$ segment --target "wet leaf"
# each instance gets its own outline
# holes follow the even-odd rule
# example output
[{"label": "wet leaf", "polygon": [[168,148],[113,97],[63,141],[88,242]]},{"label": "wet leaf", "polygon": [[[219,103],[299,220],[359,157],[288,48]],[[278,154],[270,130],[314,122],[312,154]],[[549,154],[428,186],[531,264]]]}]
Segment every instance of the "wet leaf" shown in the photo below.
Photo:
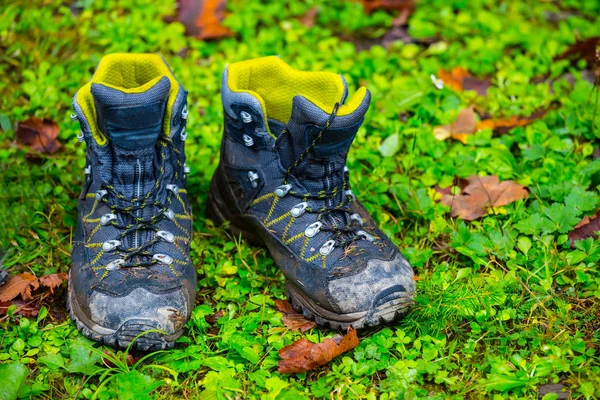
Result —
[{"label": "wet leaf", "polygon": [[476,130],[491,129],[497,133],[502,134],[506,133],[512,129],[521,126],[525,126],[530,124],[536,120],[544,116],[548,110],[547,108],[543,109],[540,109],[534,112],[531,116],[527,117],[520,117],[514,116],[508,119],[485,119],[476,124]]},{"label": "wet leaf", "polygon": [[597,239],[598,237],[598,232],[600,232],[600,210],[595,215],[591,216],[587,216],[582,219],[574,228],[568,235],[572,246],[575,241],[589,238],[590,237]]},{"label": "wet leaf", "polygon": [[53,274],[40,278],[39,281],[41,284],[49,288],[51,293],[54,293],[54,289],[58,287],[63,281],[67,281],[68,279],[68,274],[66,273],[56,273],[58,274]]},{"label": "wet leaf", "polygon": [[444,83],[444,84],[457,91],[472,90],[483,96],[487,94],[487,90],[491,85],[491,78],[486,78],[480,79],[473,76],[465,69],[461,67],[456,67],[449,71],[442,69],[438,70],[438,76]]},{"label": "wet leaf", "polygon": [[0,286],[0,302],[6,302],[14,299],[20,295],[23,300],[32,300],[31,292],[32,288],[36,290],[39,286],[39,281],[35,276],[27,272],[11,277],[4,285]]},{"label": "wet leaf", "polygon": [[566,51],[555,57],[555,60],[570,59],[574,63],[581,59],[585,59],[589,66],[593,65],[596,59],[596,50],[599,45],[600,47],[600,37],[596,36],[585,39],[579,40],[568,48]]},{"label": "wet leaf", "polygon": [[333,339],[326,338],[323,342],[315,344],[304,338],[299,339],[290,345],[279,350],[279,355],[281,359],[278,364],[278,371],[283,374],[299,373],[311,370],[326,364],[336,357],[347,351],[351,350],[360,343],[355,330],[350,328],[345,336],[337,335]]},{"label": "wet leaf", "polygon": [[438,126],[434,128],[433,133],[435,138],[441,141],[450,138],[460,141],[465,144],[467,143],[467,137],[475,132],[477,123],[473,107],[472,106],[461,111],[454,123],[448,125]]},{"label": "wet leaf", "polygon": [[233,36],[233,32],[221,24],[225,17],[226,0],[177,0],[177,20],[181,22],[185,27],[187,35],[203,40],[216,39]]},{"label": "wet leaf", "polygon": [[36,151],[45,154],[51,154],[57,152],[63,146],[58,140],[59,129],[57,124],[48,119],[42,120],[36,117],[30,117],[27,121],[17,123],[16,134],[17,143]]},{"label": "wet leaf", "polygon": [[222,310],[220,310],[214,314],[205,316],[205,319],[209,324],[214,325],[218,319],[219,319],[225,315],[224,311]]},{"label": "wet leaf", "polygon": [[282,320],[284,325],[288,328],[293,331],[299,331],[303,333],[311,329],[316,326],[316,322],[308,320],[301,314],[295,311],[289,302],[284,300],[276,300],[275,303],[277,308],[282,314]]},{"label": "wet leaf", "polygon": [[487,209],[491,207],[501,207],[511,203],[528,197],[528,191],[522,186],[513,181],[506,181],[500,182],[498,176],[475,176],[467,177],[468,185],[461,191],[460,195],[445,194],[441,199],[441,203],[447,206],[451,207],[451,216],[456,217],[471,221],[481,217],[487,213]]}]

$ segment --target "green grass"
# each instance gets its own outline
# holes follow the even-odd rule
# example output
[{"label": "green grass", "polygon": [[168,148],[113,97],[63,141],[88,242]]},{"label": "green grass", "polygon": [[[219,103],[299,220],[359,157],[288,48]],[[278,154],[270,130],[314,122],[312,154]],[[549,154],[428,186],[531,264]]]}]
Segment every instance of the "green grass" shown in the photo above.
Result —
[{"label": "green grass", "polygon": [[[600,397],[599,327],[600,305],[600,240],[587,239],[571,249],[567,234],[579,220],[600,208],[600,161],[592,155],[600,144],[600,115],[593,124],[594,104],[586,102],[594,85],[581,77],[586,62],[553,61],[577,39],[600,35],[600,3],[594,0],[519,1],[463,0],[421,2],[410,20],[409,34],[416,39],[433,38],[432,45],[395,43],[387,49],[377,45],[360,52],[339,37],[380,38],[391,26],[393,17],[381,11],[366,17],[359,3],[325,0],[290,2],[259,0],[229,0],[227,24],[238,36],[214,42],[203,42],[185,36],[182,24],[162,21],[174,10],[174,1],[98,1],[18,0],[0,6],[0,121],[6,130],[0,132],[0,242],[2,265],[12,273],[29,271],[39,276],[67,270],[76,212],[76,199],[82,183],[85,149],[75,139],[79,128],[69,119],[71,97],[90,77],[103,54],[114,52],[157,52],[163,54],[189,93],[188,162],[193,171],[189,181],[195,215],[192,253],[199,275],[197,306],[177,349],[152,354],[128,367],[125,353],[111,353],[112,369],[101,362],[98,350],[80,336],[64,314],[64,288],[35,319],[10,315],[0,319],[0,397],[10,397],[22,381],[20,397],[125,399],[150,397],[291,399],[306,398],[537,398],[540,387],[556,382],[566,386],[573,398]],[[273,299],[284,298],[283,279],[265,249],[250,247],[203,218],[210,177],[217,165],[222,127],[222,110],[219,97],[220,74],[227,63],[276,53],[296,68],[344,73],[352,91],[364,83],[373,93],[373,104],[348,156],[353,188],[385,232],[400,246],[419,274],[417,303],[408,317],[388,327],[361,333],[361,345],[321,369],[291,377],[277,373],[278,349],[303,336],[315,342],[334,333],[316,328],[303,335],[285,330]],[[474,223],[451,218],[434,189],[474,174],[493,175],[528,186],[530,198],[508,205]],[[431,134],[434,126],[453,122],[459,110],[471,104],[495,117],[528,116],[536,109],[554,106],[542,119],[499,136],[488,130],[475,134],[466,145],[455,141],[438,142]],[[15,143],[14,125],[32,115],[57,121],[64,149],[55,155],[32,158]],[[458,65],[481,77],[492,77],[487,96],[435,88],[429,76]],[[320,7],[314,28],[307,28],[297,20],[314,6]],[[204,318],[222,309],[225,315],[212,326]],[[386,145],[384,158],[378,149],[383,140],[396,134]]]}]

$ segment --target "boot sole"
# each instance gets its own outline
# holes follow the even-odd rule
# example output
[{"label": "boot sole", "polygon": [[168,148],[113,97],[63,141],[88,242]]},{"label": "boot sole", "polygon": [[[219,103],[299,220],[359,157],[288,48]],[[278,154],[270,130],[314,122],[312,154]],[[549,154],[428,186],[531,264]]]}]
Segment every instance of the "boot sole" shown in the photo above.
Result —
[{"label": "boot sole", "polygon": [[174,341],[180,337],[183,333],[183,328],[171,335],[165,335],[158,332],[150,332],[139,337],[144,332],[155,328],[142,323],[133,321],[131,322],[127,321],[116,330],[100,326],[89,319],[82,311],[74,296],[71,296],[70,289],[67,298],[67,307],[71,319],[82,334],[89,339],[111,347],[125,349],[131,344],[131,350],[146,352],[174,348]]},{"label": "boot sole", "polygon": [[[394,321],[407,313],[409,308],[413,303],[412,294],[396,292],[381,299],[377,298],[373,300],[371,307],[368,311],[344,314],[340,314],[327,310],[305,296],[291,281],[286,278],[286,290],[288,298],[293,308],[307,319],[314,320],[319,326],[326,327],[336,330],[346,330],[350,326],[356,329],[376,326]],[[267,241],[256,231],[255,224],[250,217],[232,213],[227,206],[228,202],[222,199],[218,187],[221,172],[219,165],[211,182],[205,215],[217,225],[221,225],[226,221],[230,221],[230,231],[236,236],[240,236],[249,243],[255,246],[265,247],[270,251]]]}]

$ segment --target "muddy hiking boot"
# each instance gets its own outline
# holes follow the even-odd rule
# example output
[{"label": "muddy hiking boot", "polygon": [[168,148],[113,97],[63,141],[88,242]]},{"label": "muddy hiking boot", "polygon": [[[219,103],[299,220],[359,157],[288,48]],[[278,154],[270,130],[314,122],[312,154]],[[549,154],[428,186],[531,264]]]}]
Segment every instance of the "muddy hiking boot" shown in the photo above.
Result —
[{"label": "muddy hiking boot", "polygon": [[415,292],[412,268],[393,243],[376,226],[350,188],[346,158],[351,144],[370,104],[370,93],[362,87],[346,102],[347,86],[342,76],[330,73],[296,71],[275,56],[231,64],[223,73],[222,94],[225,121],[220,163],[212,179],[207,209],[209,217],[218,224],[228,219],[233,232],[256,244],[265,244],[285,276],[288,296],[295,309],[318,323],[336,329],[345,329],[350,325],[357,329],[389,322],[406,312],[412,301]]},{"label": "muddy hiking boot", "polygon": [[73,244],[68,303],[71,317],[81,332],[89,338],[116,347],[127,347],[139,334],[150,331],[133,342],[133,348],[144,351],[169,348],[180,335],[193,307],[196,287],[196,273],[189,254],[190,241],[192,236],[192,216],[186,190],[186,167],[184,149],[187,92],[175,78],[166,63],[160,56],[148,54],[111,54],[102,59],[91,81],[80,89],[74,98],[75,119],[80,122],[81,138],[87,146],[84,188],[79,199],[77,228]]}]

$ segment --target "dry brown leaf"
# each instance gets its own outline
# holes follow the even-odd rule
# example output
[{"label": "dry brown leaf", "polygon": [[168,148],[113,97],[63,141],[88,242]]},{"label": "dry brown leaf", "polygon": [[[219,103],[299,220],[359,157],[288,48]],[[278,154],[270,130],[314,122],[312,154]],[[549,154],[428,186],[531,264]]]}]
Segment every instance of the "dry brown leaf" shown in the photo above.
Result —
[{"label": "dry brown leaf", "polygon": [[187,35],[203,40],[216,39],[233,36],[233,32],[221,24],[225,17],[226,0],[177,0],[177,18],[185,27]]},{"label": "dry brown leaf", "polygon": [[436,139],[441,141],[450,138],[458,140],[465,144],[467,143],[467,137],[475,132],[475,129],[477,124],[473,107],[471,107],[462,110],[454,123],[448,125],[438,126],[434,128],[433,133]]},{"label": "dry brown leaf", "polygon": [[444,83],[446,85],[457,91],[468,90],[473,90],[482,96],[486,95],[488,89],[491,85],[491,79],[487,78],[479,79],[473,76],[465,69],[461,67],[456,67],[449,71],[442,69],[438,70],[438,76]]},{"label": "dry brown leaf", "polygon": [[63,146],[58,140],[59,129],[56,123],[47,119],[42,120],[36,117],[31,117],[23,122],[18,122],[16,129],[16,135],[17,143],[23,146],[28,147],[38,152],[46,154],[51,154],[56,152]]},{"label": "dry brown leaf", "polygon": [[284,300],[276,300],[275,303],[277,308],[282,314],[282,320],[284,325],[288,328],[293,331],[299,331],[303,333],[311,329],[316,326],[316,322],[308,320],[301,314],[295,311],[289,302]]},{"label": "dry brown leaf", "polygon": [[58,287],[64,281],[68,280],[68,274],[66,273],[56,273],[58,274],[53,274],[39,278],[39,282],[43,285],[49,288],[51,293],[54,293],[54,289]]},{"label": "dry brown leaf", "polygon": [[315,24],[316,18],[318,14],[319,8],[315,6],[315,7],[311,8],[308,12],[299,18],[300,23],[309,28],[313,27]]},{"label": "dry brown leaf", "polygon": [[38,279],[33,275],[27,272],[10,277],[6,283],[0,287],[0,302],[8,302],[20,295],[23,300],[32,300],[31,292],[32,288],[36,290],[39,286]]},{"label": "dry brown leaf", "polygon": [[467,178],[468,184],[462,191],[460,195],[455,196],[450,194],[445,194],[441,199],[441,203],[447,206],[451,207],[451,216],[456,217],[471,221],[481,217],[487,213],[487,209],[491,207],[501,207],[521,199],[527,198],[528,194],[527,190],[522,186],[513,181],[506,181],[500,182],[497,176],[474,176]]},{"label": "dry brown leaf", "polygon": [[600,210],[595,215],[591,216],[587,216],[582,219],[574,228],[568,235],[572,246],[575,241],[585,239],[591,237],[595,239],[599,238],[597,232],[600,232]]},{"label": "dry brown leaf", "polygon": [[356,331],[351,326],[345,336],[337,335],[331,339],[327,338],[321,343],[313,343],[304,338],[299,339],[290,345],[279,350],[279,355],[281,359],[278,364],[278,371],[283,374],[299,373],[311,370],[326,364],[336,357],[347,351],[351,350],[359,344],[359,340]]},{"label": "dry brown leaf", "polygon": [[544,116],[548,110],[547,108],[537,110],[529,117],[518,117],[514,116],[508,119],[485,119],[476,124],[476,130],[479,131],[485,129],[491,129],[496,132],[502,134],[506,133],[512,129],[521,126],[525,126],[530,124],[536,120]]}]

